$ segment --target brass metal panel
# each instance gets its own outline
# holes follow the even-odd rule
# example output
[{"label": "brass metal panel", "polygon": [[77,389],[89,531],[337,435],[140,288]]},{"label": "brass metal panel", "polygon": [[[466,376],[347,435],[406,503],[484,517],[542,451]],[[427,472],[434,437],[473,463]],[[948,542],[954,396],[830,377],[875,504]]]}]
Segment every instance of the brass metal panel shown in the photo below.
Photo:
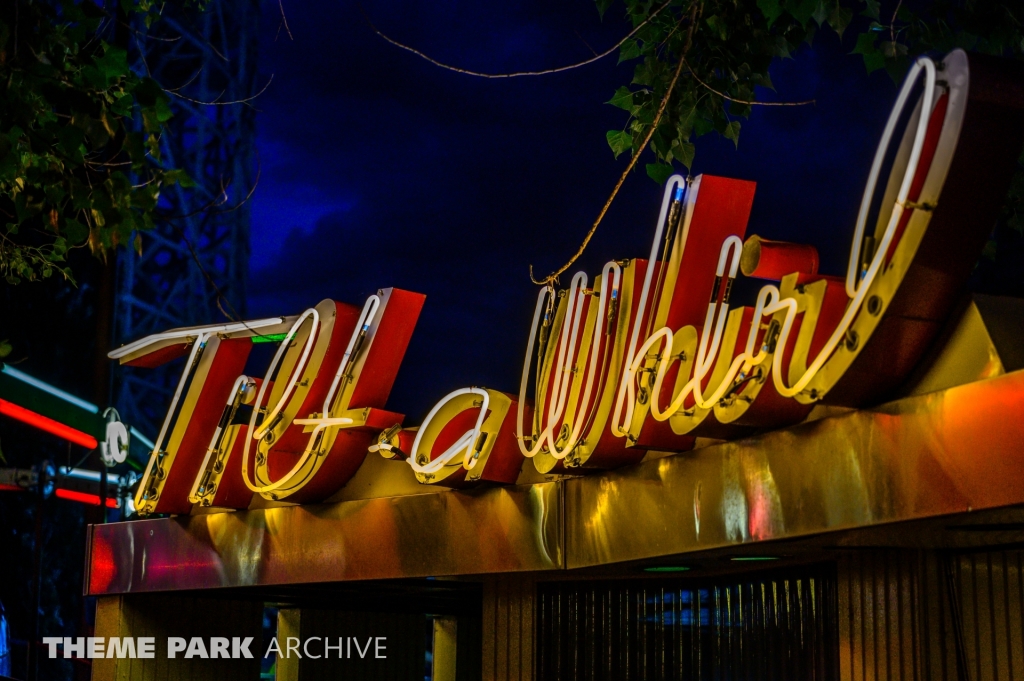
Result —
[{"label": "brass metal panel", "polygon": [[715,445],[597,476],[565,481],[566,565],[569,569],[665,556],[907,520],[1024,503],[1024,418],[1024,372],[1016,372],[939,392],[907,398],[870,410],[852,412],[741,440]]},{"label": "brass metal panel", "polygon": [[920,395],[1004,374],[1006,370],[986,325],[986,320],[975,301],[970,301],[955,321],[948,324],[939,343],[941,350],[932,357],[927,357],[918,368],[917,375],[909,380],[905,392],[910,395]]},{"label": "brass metal panel", "polygon": [[564,567],[560,487],[554,483],[341,502],[336,504],[287,507],[109,524],[93,528],[88,592],[93,595],[191,589],[546,570]]}]

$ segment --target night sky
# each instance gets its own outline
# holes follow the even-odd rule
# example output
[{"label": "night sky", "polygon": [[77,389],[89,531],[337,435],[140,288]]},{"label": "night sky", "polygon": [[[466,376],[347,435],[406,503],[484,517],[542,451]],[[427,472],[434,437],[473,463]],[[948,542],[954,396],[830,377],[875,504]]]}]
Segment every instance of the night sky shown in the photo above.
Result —
[{"label": "night sky", "polygon": [[[416,424],[448,390],[474,385],[516,392],[537,289],[528,278],[528,264],[544,275],[572,256],[627,162],[625,155],[615,160],[605,141],[605,131],[623,127],[627,113],[603,103],[632,76],[632,63],[617,65],[615,56],[563,74],[487,81],[445,71],[384,42],[369,29],[357,4],[348,1],[283,3],[294,41],[282,29],[277,0],[263,3],[260,73],[275,79],[256,103],[262,177],[252,204],[249,316],[295,314],[327,297],[358,304],[380,287],[394,286],[425,293],[428,299],[388,405]],[[758,108],[744,124],[738,149],[714,133],[699,139],[693,171],[757,181],[758,186],[748,234],[816,244],[824,273],[843,274],[863,182],[897,88],[883,71],[868,76],[848,34],[846,44],[822,31],[813,44],[774,66],[771,74],[777,90],[757,93],[764,100],[818,100],[814,106]],[[616,4],[600,22],[593,0],[506,3],[406,0],[366,0],[364,9],[382,31],[445,62],[484,72],[548,68],[581,61],[615,43],[630,30]],[[593,277],[608,259],[643,256],[649,251],[662,191],[644,172],[640,162],[578,265],[562,276],[564,285],[579,268]]]}]

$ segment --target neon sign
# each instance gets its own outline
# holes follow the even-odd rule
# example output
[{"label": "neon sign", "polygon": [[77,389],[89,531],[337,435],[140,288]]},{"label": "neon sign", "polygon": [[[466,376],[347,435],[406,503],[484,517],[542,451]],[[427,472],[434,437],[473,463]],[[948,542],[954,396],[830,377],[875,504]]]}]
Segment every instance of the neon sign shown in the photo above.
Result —
[{"label": "neon sign", "polygon": [[[942,325],[982,248],[1006,190],[1024,134],[1024,117],[1005,82],[1021,79],[1000,62],[956,50],[937,63],[922,57],[912,66],[884,130],[865,186],[844,278],[819,274],[817,253],[812,246],[774,242],[746,234],[756,183],[705,175],[690,179],[675,175],[667,182],[649,258],[608,262],[592,283],[584,272],[575,275],[566,291],[547,286],[538,293],[517,396],[479,387],[459,389],[440,399],[418,429],[402,429],[402,416],[383,409],[424,300],[422,295],[391,289],[380,291],[359,308],[327,300],[295,317],[177,330],[140,340],[111,354],[123,362],[151,366],[187,354],[187,365],[139,489],[135,505],[143,512],[188,513],[192,505],[244,509],[255,492],[267,499],[308,503],[326,499],[350,479],[368,452],[406,463],[420,483],[459,487],[479,482],[514,483],[526,458],[543,474],[611,468],[639,461],[649,450],[687,451],[698,437],[737,438],[753,430],[797,424],[819,401],[857,408],[886,398],[906,379]],[[281,338],[280,347],[261,379],[241,375],[254,338]],[[752,306],[732,307],[733,282],[741,275],[768,280]]]}]

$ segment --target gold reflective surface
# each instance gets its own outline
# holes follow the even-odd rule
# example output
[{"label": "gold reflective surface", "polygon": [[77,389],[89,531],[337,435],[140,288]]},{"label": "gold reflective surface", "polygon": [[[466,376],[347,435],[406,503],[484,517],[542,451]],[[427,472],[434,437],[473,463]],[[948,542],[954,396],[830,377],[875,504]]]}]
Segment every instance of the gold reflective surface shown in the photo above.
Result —
[{"label": "gold reflective surface", "polygon": [[683,454],[651,460],[628,469],[565,481],[567,569],[679,554],[764,540],[796,537],[825,532],[1024,503],[1024,420],[1011,415],[1024,414],[1024,372],[1016,372],[939,392],[907,398],[870,410],[853,412],[742,440],[718,444]]},{"label": "gold reflective surface", "polygon": [[340,502],[335,504],[296,506],[108,524],[91,528],[89,593],[100,594],[411,577],[546,570],[564,567],[560,487],[556,482],[455,493],[449,492]]},{"label": "gold reflective surface", "polygon": [[[1024,504],[1024,420],[1013,416],[1024,412],[1024,370],[942,391],[910,397],[869,410],[852,411],[738,441],[720,443],[593,476],[506,487],[418,494],[411,489],[362,490],[335,504],[254,509],[249,511],[111,524],[92,528],[88,585],[91,594],[531,571],[580,568],[754,544],[759,541],[786,539]],[[357,498],[383,492],[405,496]]]}]

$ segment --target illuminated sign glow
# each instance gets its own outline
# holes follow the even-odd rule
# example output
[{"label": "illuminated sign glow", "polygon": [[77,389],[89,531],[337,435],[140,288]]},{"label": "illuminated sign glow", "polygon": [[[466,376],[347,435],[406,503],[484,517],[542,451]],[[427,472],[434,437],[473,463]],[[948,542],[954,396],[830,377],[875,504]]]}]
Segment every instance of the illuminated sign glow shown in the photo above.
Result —
[{"label": "illuminated sign glow", "polygon": [[[904,381],[940,328],[980,251],[1009,180],[1018,145],[991,141],[1009,130],[1020,139],[1022,118],[1011,101],[992,101],[993,81],[1001,77],[990,61],[956,50],[937,63],[920,57],[909,72],[884,130],[865,186],[844,278],[820,274],[814,247],[770,241],[745,233],[757,185],[753,182],[710,176],[669,178],[648,259],[609,261],[592,283],[584,272],[576,273],[566,291],[544,286],[538,294],[517,396],[477,386],[459,389],[441,398],[418,429],[402,429],[402,416],[383,409],[425,298],[396,288],[381,290],[360,308],[327,300],[295,317],[178,330],[143,339],[110,355],[124,362],[148,367],[185,354],[188,361],[135,500],[140,512],[188,513],[193,504],[221,508],[247,508],[254,492],[267,499],[303,503],[326,500],[352,477],[368,451],[406,464],[420,483],[458,487],[479,482],[515,483],[525,458],[542,474],[589,468],[607,469],[639,461],[649,451],[687,451],[698,436],[736,439],[756,428],[780,427],[802,421],[819,401],[857,407],[885,398]],[[240,375],[254,342],[280,343],[262,379]],[[733,283],[741,274],[769,280],[751,306],[732,306]]]}]

